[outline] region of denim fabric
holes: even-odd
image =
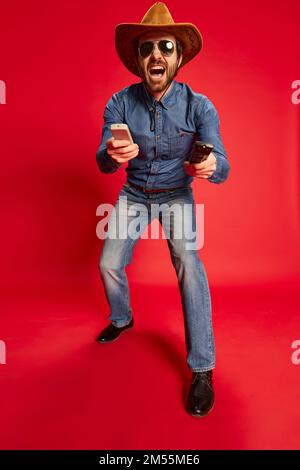
[[[215,172],[207,179],[213,183],[221,183],[227,179],[230,167],[220,134],[218,113],[212,102],[204,95],[193,91],[188,85],[173,80],[170,88],[159,102],[149,94],[143,82],[133,84],[116,93],[109,99],[104,112],[104,123],[101,140],[96,157],[100,170],[105,173],[114,173],[121,165],[113,160],[108,154],[106,148],[106,142],[111,136],[110,125],[114,123],[126,123],[130,129],[134,142],[139,145],[139,155],[128,162],[126,169],[128,181],[148,189],[162,189],[188,185],[193,181],[193,177],[188,175],[184,169],[183,162],[188,159],[189,154],[193,147],[195,140],[203,140],[214,145],[213,152],[217,160]]]
[[[187,364],[191,370],[200,372],[214,368],[215,362],[215,349],[212,325],[211,298],[205,269],[196,248],[191,249],[191,242],[197,238],[194,196],[190,186],[158,194],[148,194],[125,183],[120,192],[108,225],[108,237],[105,239],[100,259],[100,271],[107,299],[111,308],[109,318],[115,326],[121,327],[129,323],[133,314],[130,304],[129,288],[125,268],[131,261],[134,248],[140,236],[133,238],[124,232],[138,214],[139,220],[139,233],[142,234],[147,226],[154,219],[158,220],[165,230],[171,261],[176,271],[181,298],[184,317],[185,339],[187,354]],[[185,205],[187,217],[184,221],[185,226],[182,239],[174,236],[175,228],[174,217],[164,217],[170,210],[174,203],[181,208]],[[157,217],[153,215],[152,206],[159,203],[161,210]],[[113,231],[115,221],[119,221],[118,230]],[[161,308],[158,303],[157,309]]]

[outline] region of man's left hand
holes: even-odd
[[[200,163],[190,163],[187,161],[184,162],[184,167],[186,172],[191,176],[198,178],[202,178],[206,179],[210,177],[216,169],[216,158],[212,151],[207,158],[207,159]]]

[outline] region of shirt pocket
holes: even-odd
[[[192,132],[188,132],[180,131],[175,135],[168,138],[168,159],[178,158],[187,159],[191,151],[196,140],[196,134]]]
[[[133,142],[139,146],[139,153],[137,157],[143,160],[147,160],[147,136],[131,132],[132,138],[133,138]]]

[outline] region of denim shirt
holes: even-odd
[[[187,186],[195,179],[186,173],[183,163],[188,157],[196,139],[211,143],[214,147],[213,152],[216,158],[216,169],[207,180],[214,183],[221,183],[227,179],[230,167],[226,153],[221,138],[219,128],[219,118],[215,107],[205,95],[195,92],[186,84],[173,80],[167,93],[158,102],[147,90],[143,82],[131,85],[112,95],[105,108],[101,142],[96,155],[97,164],[103,173],[114,173],[120,168],[121,164],[113,160],[108,154],[106,148],[106,142],[111,136],[110,125],[114,123],[126,123],[130,130],[133,140],[140,147],[138,156],[128,161],[126,169],[128,181],[147,189],[163,189]]]

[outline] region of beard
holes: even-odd
[[[162,78],[159,82],[155,82],[151,80],[151,77],[149,73],[149,70],[145,71],[144,69],[140,69],[141,74],[141,78],[148,90],[156,92],[162,92],[169,86],[172,81],[176,76],[178,71],[177,64],[177,62],[171,66],[167,66],[167,67],[163,64],[165,68],[165,72]],[[150,64],[154,66],[154,63]]]

